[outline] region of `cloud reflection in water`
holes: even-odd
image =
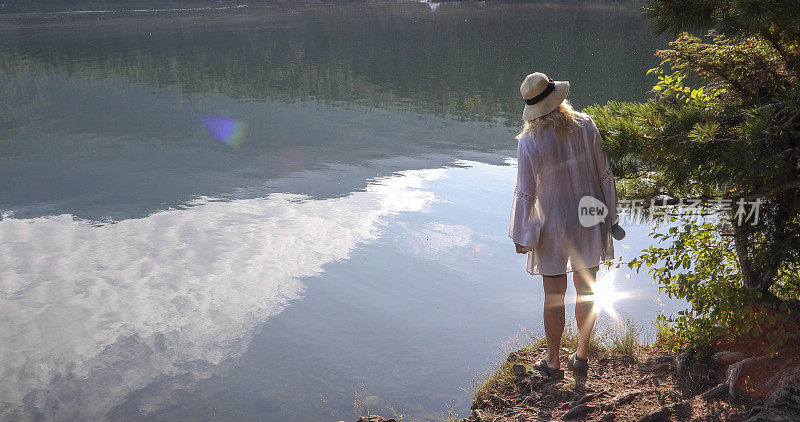
[[[443,177],[445,169],[407,171],[371,182],[364,191],[337,198],[317,200],[294,194],[273,194],[267,197],[224,202],[202,197],[186,209],[161,211],[144,218],[99,225],[67,215],[23,219],[5,218],[0,221],[0,357],[0,406],[0,418],[8,411],[20,411],[23,402],[49,419],[100,418],[130,392],[144,387],[158,377],[188,374],[199,379],[214,375],[213,366],[243,353],[255,328],[303,293],[304,285],[299,279],[320,274],[327,263],[346,259],[358,244],[373,241],[380,235],[386,218],[401,211],[426,211],[435,198],[433,193],[424,189],[426,182]]]

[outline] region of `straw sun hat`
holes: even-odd
[[[544,73],[536,72],[526,76],[520,87],[522,97],[526,104],[523,111],[523,119],[527,121],[541,117],[555,110],[567,96],[569,89],[569,81],[554,81],[546,76]]]

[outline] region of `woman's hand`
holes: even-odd
[[[527,254],[528,250],[523,246],[519,244],[515,243],[516,248],[516,252],[520,254]]]

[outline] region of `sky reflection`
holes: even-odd
[[[0,402],[20,405],[24,400],[50,418],[99,417],[132,390],[144,387],[158,377],[190,373],[202,379],[215,373],[212,367],[245,351],[254,327],[281,311],[289,301],[300,297],[305,288],[301,278],[322,274],[324,264],[347,259],[356,245],[374,240],[381,234],[386,217],[400,212],[425,211],[435,199],[433,192],[422,189],[425,183],[443,176],[444,169],[404,171],[394,176],[373,180],[364,191],[338,198],[313,200],[301,195],[275,194],[262,198],[223,201],[201,198],[186,209],[161,211],[147,217],[99,225],[66,214],[28,219],[2,218],[0,227],[0,301],[0,377]],[[82,396],[80,404],[70,400]]]
[[[325,413],[312,405],[323,393],[338,416],[349,412],[353,382],[369,381],[371,391],[388,404],[403,404],[423,412],[453,400],[467,407],[462,388],[478,368],[485,368],[498,345],[522,326],[541,332],[541,277],[525,273],[525,258],[515,253],[506,229],[516,167],[458,160],[452,167],[404,171],[367,181],[366,189],[335,198],[313,199],[305,195],[277,193],[265,197],[224,200],[205,196],[184,207],[156,212],[148,216],[101,225],[69,214],[23,219],[5,215],[0,224],[0,330],[0,401],[9,405],[2,411],[25,415],[41,412],[49,419],[117,417],[134,419],[154,412],[176,418],[186,410],[197,416],[216,409],[252,409],[248,415],[269,414],[283,420],[308,420],[309,415]],[[601,317],[630,318],[640,325],[652,321],[657,288],[625,267],[600,271],[596,298]],[[647,243],[647,227],[626,227],[632,251]],[[429,375],[444,354],[453,357],[447,369],[432,382]],[[292,304],[289,317],[278,316],[292,300],[304,296],[310,278],[317,293]],[[235,401],[221,391],[246,388]],[[397,384],[397,370],[403,377],[410,389]],[[248,398],[247,391],[260,391],[258,399]],[[667,302],[667,315],[679,304]],[[321,378],[309,386],[304,380]]]

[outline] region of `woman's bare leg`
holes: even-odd
[[[565,313],[564,298],[566,290],[567,280],[566,275],[556,277],[543,277],[543,283],[545,295],[543,318],[545,331],[548,347],[548,352],[547,363],[552,368],[560,368],[559,351],[560,344],[564,329],[565,323]]]
[[[586,359],[588,355],[588,346],[595,320],[593,287],[598,267],[574,271],[573,279],[577,295],[575,307],[575,316],[579,332],[579,340],[576,354],[578,358]]]

